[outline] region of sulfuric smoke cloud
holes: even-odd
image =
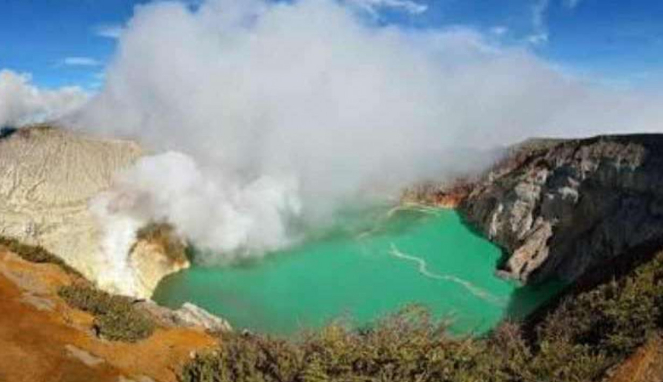
[[[209,0],[194,8],[180,3],[157,3],[139,7],[123,33],[103,89],[72,121],[79,126],[105,134],[137,139],[157,153],[118,177],[116,188],[96,203],[109,204],[115,198],[132,194],[133,201],[113,213],[149,220],[168,220],[196,245],[214,252],[213,260],[227,262],[239,257],[260,255],[297,239],[291,221],[303,221],[310,225],[324,222],[337,207],[362,195],[391,195],[403,186],[422,178],[441,179],[480,167],[492,158],[477,155],[477,150],[500,146],[533,136],[574,136],[623,131],[660,131],[663,114],[660,95],[620,91],[597,87],[569,77],[523,48],[502,46],[470,28],[414,30],[394,25],[379,25],[355,7],[331,0],[303,0],[285,3],[257,0]]]

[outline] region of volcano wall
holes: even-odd
[[[527,283],[539,282],[555,277],[567,280],[573,280],[590,268],[599,266],[604,261],[626,253],[633,249],[663,241],[663,135],[630,135],[626,136],[604,136],[579,140],[532,140],[516,147],[499,163],[472,186],[472,190],[459,207],[467,220],[505,250],[506,258],[499,271],[502,275]]]
[[[88,206],[92,198],[110,186],[115,173],[129,166],[143,154],[141,148],[133,142],[116,140],[104,140],[50,127],[41,126],[21,129],[15,133],[0,140],[0,235],[16,238],[25,243],[42,246],[59,256],[105,290],[129,294],[116,285],[104,283],[104,272],[110,266],[102,248],[103,233],[98,220],[90,211]],[[137,297],[149,297],[161,278],[188,265],[182,261],[176,262],[168,258],[163,247],[153,243],[136,243],[129,260],[135,270],[135,289],[129,293]]]

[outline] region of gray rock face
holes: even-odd
[[[177,317],[183,324],[193,326],[200,326],[212,332],[227,332],[232,331],[230,324],[226,321],[189,302],[185,302],[175,313]]]
[[[511,150],[507,157],[475,184],[472,191],[459,207],[467,220],[504,249],[509,256],[499,271],[501,275],[525,282],[538,282],[554,277],[571,280],[605,260],[623,254],[636,247],[663,241],[663,135],[632,135],[628,136],[605,136],[581,140],[539,140],[527,142]]]
[[[227,321],[208,312],[202,308],[188,302],[184,303],[179,309],[173,310],[158,305],[149,299],[145,301],[139,302],[137,306],[145,311],[162,325],[168,327],[198,327],[214,333],[228,332],[232,331],[232,327]]]

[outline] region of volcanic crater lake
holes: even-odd
[[[435,319],[449,321],[451,333],[460,334],[481,333],[493,327],[505,317],[518,318],[530,312],[557,292],[560,286],[521,287],[495,276],[495,267],[502,253],[497,247],[468,228],[455,211],[420,207],[394,208],[384,206],[341,214],[333,227],[308,234],[308,239],[287,249],[268,254],[262,259],[228,266],[210,267],[196,265],[194,251],[194,265],[189,269],[164,279],[156,290],[154,300],[173,309],[188,301],[228,320],[234,328],[281,335],[290,335],[302,329],[316,329],[342,318],[354,326],[370,324],[409,305],[425,306]]]

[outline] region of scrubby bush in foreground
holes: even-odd
[[[91,286],[75,284],[59,288],[58,294],[71,306],[90,313],[95,317],[94,322],[95,329],[101,337],[115,341],[134,342],[149,337],[155,329],[155,324],[149,317],[135,308],[129,297],[110,295]]]
[[[371,328],[362,330],[350,330],[340,325],[333,325],[317,333],[304,334],[297,340],[288,340],[259,335],[224,334],[217,351],[198,355],[184,367],[180,377],[183,382],[277,381],[281,382],[364,381],[507,382],[580,382],[600,380],[608,369],[621,362],[652,335],[659,332],[663,326],[663,254],[659,254],[652,261],[637,268],[626,277],[605,283],[589,291],[563,299],[534,329],[533,339],[524,340],[520,324],[505,323],[486,336],[474,339],[450,338],[443,329],[433,324],[425,313],[416,309],[411,309],[383,321]]]

